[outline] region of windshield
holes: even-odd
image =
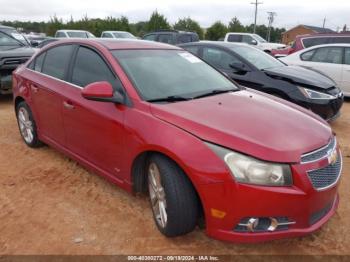
[[[0,45],[3,46],[19,46],[28,45],[28,43],[24,36],[17,32],[16,30],[12,29],[1,29],[0,34]]]
[[[266,43],[267,41],[259,35],[255,34],[254,33],[254,38],[257,40],[259,41],[257,42]]]
[[[132,33],[124,32],[114,32],[113,34],[115,38],[120,38],[133,39],[136,37],[131,34]]]
[[[220,73],[204,62],[190,53],[179,50],[116,50],[111,52],[121,65],[138,90],[142,98],[146,100],[154,100],[172,96],[190,98],[216,90],[240,90],[235,85]]]
[[[247,46],[237,46],[233,47],[230,47],[230,49],[253,65],[260,70],[266,70],[264,69],[274,68],[278,67],[285,66],[282,62],[268,54],[255,48]]]
[[[86,32],[67,32],[68,36],[72,38],[87,38],[87,36]]]

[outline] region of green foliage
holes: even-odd
[[[189,17],[187,18],[180,19],[173,25],[174,29],[179,30],[196,32],[201,40],[202,38],[203,40],[204,34],[203,30],[200,26],[199,23]]]
[[[21,21],[0,21],[0,24],[22,29],[26,32],[38,32],[45,33],[49,36],[53,36],[57,30],[64,29],[68,29],[85,30],[89,31],[98,37],[101,35],[102,31],[112,30],[121,31],[128,31],[137,36],[142,36],[149,32],[161,29],[170,29],[171,27],[166,18],[156,10],[152,14],[149,21],[142,21],[135,23],[129,23],[128,17],[122,16],[118,18],[110,16],[103,19],[98,18],[96,19],[88,18],[87,15],[78,20],[74,20],[72,16],[68,21],[64,21],[55,15],[52,16],[48,22],[35,22],[29,21],[25,22]],[[236,16],[226,25],[219,21],[216,22],[206,30],[205,38],[209,40],[217,40],[224,37],[227,32],[253,32],[253,25],[243,26]],[[180,19],[174,24],[174,29],[189,31],[196,31],[200,38],[203,39],[204,33],[198,22],[189,17]],[[277,28],[271,27],[271,42],[276,42],[280,41],[282,32],[286,32],[284,28]],[[256,31],[261,37],[266,38],[268,29],[265,25],[258,25]]]
[[[232,18],[228,25],[228,31],[231,32],[246,32],[246,29],[241,23],[238,19],[239,18],[236,17]]]
[[[153,12],[147,25],[147,29],[149,32],[152,31],[156,31],[162,29],[169,29],[171,28],[167,20],[164,16],[164,15],[158,13],[157,9],[156,11]]]
[[[212,26],[208,28],[206,33],[205,36],[206,39],[211,40],[217,41],[218,40],[221,38],[223,38],[228,31],[228,30],[227,26],[220,21],[216,21]]]

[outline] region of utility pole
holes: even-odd
[[[268,28],[267,37],[266,37],[268,42],[270,42],[270,38],[271,32],[272,23],[274,22],[274,17],[278,15],[277,14],[276,12],[267,12],[268,14],[268,19],[269,23],[268,24]]]
[[[326,18],[327,17],[324,17],[323,24],[323,28],[325,28]]]
[[[254,28],[253,32],[255,35],[256,31],[256,27],[257,17],[258,6],[259,4],[263,4],[262,2],[258,2],[258,0],[254,0],[256,1],[251,3],[251,4],[255,5],[255,15],[254,24]]]

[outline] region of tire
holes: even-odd
[[[20,133],[24,142],[26,143],[26,145],[32,148],[37,148],[42,146],[43,144],[38,138],[37,127],[32,112],[30,108],[27,104],[26,102],[22,101],[16,107],[16,113],[17,121]]]
[[[197,195],[190,181],[178,165],[169,159],[161,155],[154,155],[149,159],[146,172],[148,176],[148,184],[151,207],[153,212],[153,216],[156,224],[161,233],[168,237],[173,237],[186,234],[194,230],[195,227],[198,220],[199,208],[199,204]],[[166,220],[162,215],[161,209],[165,210]],[[154,174],[158,172],[158,176]]]

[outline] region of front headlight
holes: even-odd
[[[291,170],[289,165],[285,164],[272,163],[263,161],[244,155],[210,143],[205,144],[214,151],[226,164],[230,170],[232,175],[238,182],[243,183],[259,185],[270,186],[292,186],[292,175]]]
[[[326,100],[332,99],[336,99],[336,97],[331,95],[316,91],[312,90],[302,87],[298,87],[298,88],[302,93],[305,97],[312,99],[328,99]]]

